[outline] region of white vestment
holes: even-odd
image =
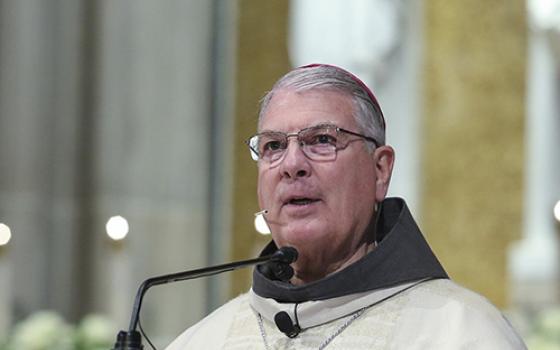
[[[265,264],[254,269],[252,289],[221,307],[178,337],[166,350],[263,349],[423,349],[486,349],[490,350],[515,349],[526,349],[523,342],[500,312],[483,297],[452,282],[425,240],[402,199],[391,198],[384,201],[372,229],[379,242],[376,248],[361,259],[341,270],[309,284],[295,285],[279,280]],[[278,249],[272,241],[263,251],[264,256]],[[284,317],[282,322],[274,321],[279,315]]]
[[[527,349],[522,341],[499,311],[484,298],[445,279],[437,279],[418,284],[368,308],[334,339],[326,348],[331,349],[434,349],[486,349],[490,350],[505,349]],[[217,349],[265,349],[264,341],[259,327],[257,312],[251,305],[251,291],[232,300],[183,333],[166,350]],[[279,331],[274,322],[263,315],[264,330],[270,349],[318,349],[321,343],[336,332],[352,315],[340,318],[325,324],[309,328],[302,332],[296,338],[290,338]],[[316,313],[329,313],[329,310],[317,310]],[[370,294],[384,294],[381,290]],[[305,307],[305,302],[300,307]]]

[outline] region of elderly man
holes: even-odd
[[[229,302],[178,337],[168,349],[398,349],[525,349],[523,342],[496,308],[480,296],[457,285],[451,281],[424,239],[402,198],[385,198],[393,169],[394,150],[385,143],[385,120],[374,95],[356,76],[336,66],[314,64],[293,70],[280,79],[262,101],[257,134],[248,140],[251,154],[258,164],[258,199],[274,239],[262,252],[268,255],[280,247],[291,246],[299,250],[299,258],[292,266],[295,272],[289,281],[278,280],[263,267],[254,269],[252,290]]]

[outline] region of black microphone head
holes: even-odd
[[[300,333],[301,329],[298,325],[294,325],[288,313],[283,310],[275,315],[274,319],[275,323],[279,330],[291,338],[296,337]]]
[[[289,281],[293,276],[294,274],[294,270],[289,264],[283,263],[277,262],[279,263],[273,262],[272,263],[272,272],[275,279],[285,282]]]
[[[287,247],[282,247],[277,250],[273,255],[272,259],[270,260],[280,262],[287,264],[290,264],[296,261],[298,257],[298,253],[296,249],[295,248],[286,246]]]
[[[271,280],[277,280],[285,282],[289,281],[293,277],[294,273],[294,269],[288,264],[280,262],[272,261],[259,265],[258,267],[262,274]]]

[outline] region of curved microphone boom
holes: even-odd
[[[283,274],[287,271],[291,270],[293,275],[293,271],[288,265],[297,260],[298,254],[297,250],[292,247],[282,247],[272,254],[253,259],[240,261],[193,270],[186,271],[154,277],[148,279],[143,282],[138,289],[135,300],[128,331],[123,330],[119,332],[113,350],[142,350],[143,347],[140,333],[136,330],[138,323],[140,310],[144,295],[149,288],[153,286],[214,275],[224,272],[231,271],[252,265],[271,263],[275,266],[274,270]],[[285,275],[277,277],[280,279],[286,279]]]

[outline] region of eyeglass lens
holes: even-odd
[[[289,137],[297,137],[298,143],[306,156],[313,160],[331,160],[335,158],[339,136],[336,127],[330,126],[319,126],[301,130],[298,134],[288,134],[280,132],[265,132],[256,136],[251,140],[252,148],[257,151],[260,158],[268,162],[273,162],[281,158],[288,146]]]

